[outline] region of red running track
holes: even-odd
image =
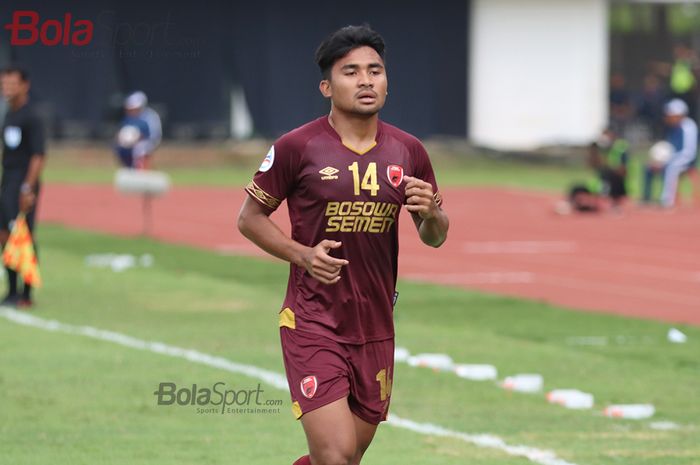
[[[422,245],[408,216],[403,213],[401,224],[400,277],[453,285],[507,295],[541,300],[566,307],[700,325],[700,210],[682,209],[672,212],[629,208],[624,216],[592,215],[559,217],[551,212],[556,198],[552,195],[515,190],[491,189],[448,189],[443,192],[451,224],[449,240],[437,251]],[[265,255],[239,234],[235,226],[236,214],[244,196],[242,189],[220,188],[176,188],[166,196],[154,201],[152,236],[166,242],[186,244],[227,253]],[[102,185],[51,185],[45,185],[40,210],[40,220],[96,231],[125,235],[137,235],[142,231],[141,198],[116,194],[111,187]],[[286,231],[290,231],[284,206],[272,217]]]

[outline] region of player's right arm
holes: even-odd
[[[240,232],[259,247],[271,255],[304,268],[312,277],[325,284],[336,284],[340,279],[340,274],[342,267],[348,264],[347,260],[332,257],[327,253],[332,249],[338,248],[342,245],[339,241],[323,240],[314,247],[305,246],[287,236],[280,229],[269,217],[270,212],[259,203],[247,196],[239,213],[237,224]]]

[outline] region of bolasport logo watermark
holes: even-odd
[[[10,31],[10,46],[31,46],[39,43],[45,46],[83,46],[87,45],[92,41],[94,33],[94,25],[92,21],[85,19],[74,19],[72,13],[65,13],[62,20],[54,19],[42,19],[38,11],[28,10],[13,11],[11,23],[3,27]]]
[[[220,381],[209,387],[202,387],[194,384],[179,388],[175,382],[160,382],[157,390],[153,392],[158,406],[194,407],[197,414],[279,414],[283,403],[282,399],[264,399],[264,391],[259,383],[255,389],[229,389],[225,382]]]
[[[75,59],[112,59],[149,61],[161,59],[199,59],[203,51],[207,49],[207,41],[202,37],[190,34],[196,33],[182,16],[177,16],[177,22],[170,11],[164,11],[161,17],[157,19],[125,21],[114,10],[103,10],[92,19],[80,18],[70,12],[64,13],[62,17],[48,17],[35,10],[18,10],[12,12],[10,23],[3,26],[9,31],[9,45],[24,47],[28,46],[71,47],[71,56]]]

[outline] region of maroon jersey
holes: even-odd
[[[304,331],[325,336],[342,343],[360,344],[393,338],[393,305],[398,263],[398,222],[400,210],[406,199],[404,175],[413,176],[430,183],[439,205],[440,200],[433,170],[424,147],[416,138],[386,123],[379,122],[375,145],[362,154],[346,146],[324,116],[286,134],[276,141],[245,191],[272,213],[286,198],[292,227],[292,239],[311,248],[325,239],[341,241],[343,246],[330,252],[333,257],[348,259],[349,264],[342,268],[340,281],[333,285],[322,284],[306,272],[304,268],[292,264],[280,324]]]

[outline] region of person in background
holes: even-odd
[[[20,212],[26,213],[26,221],[36,247],[34,236],[35,215],[41,182],[41,176],[45,162],[45,137],[44,126],[29,98],[30,82],[28,72],[19,66],[9,66],[0,71],[0,80],[3,96],[6,100],[9,108],[2,129],[3,152],[2,159],[2,179],[0,185],[0,242],[3,248],[6,243],[15,220]],[[28,308],[33,306],[31,293],[32,287],[25,282],[21,294],[18,289],[17,272],[6,267],[8,282],[8,293],[0,305]]]
[[[633,108],[631,96],[627,88],[625,77],[620,73],[615,73],[611,75],[610,82],[609,101],[611,124],[619,134],[623,132],[632,116]]]
[[[674,48],[674,62],[671,66],[670,73],[669,87],[673,98],[677,98],[683,101],[688,106],[687,116],[694,120],[697,118],[697,80],[696,75],[698,68],[698,59],[693,49],[682,43],[678,43]]]
[[[598,177],[598,185],[593,187],[593,191],[598,193],[604,199],[609,199],[611,208],[615,211],[620,211],[627,194],[626,181],[629,158],[629,143],[615,132],[613,128],[609,127],[603,133],[597,143],[592,144],[589,162],[592,168],[596,170]]]
[[[663,207],[670,208],[674,206],[677,200],[678,184],[680,176],[688,171],[692,171],[695,166],[697,159],[698,128],[696,124],[688,115],[689,108],[684,101],[679,99],[673,99],[665,106],[666,122],[668,127],[667,140],[674,148],[674,152],[670,160],[663,169],[664,186],[661,196],[661,203]]]
[[[147,106],[147,97],[142,91],[136,91],[127,97],[124,104],[125,116],[116,137],[115,151],[122,166],[137,169],[149,169],[152,164],[152,156],[161,141],[162,133],[160,118],[156,111]]]
[[[637,98],[636,107],[636,113],[637,117],[647,128],[652,139],[657,140],[663,137],[664,133],[664,105],[667,100],[667,91],[662,84],[662,81],[654,73],[650,73],[645,76],[642,90]]]

